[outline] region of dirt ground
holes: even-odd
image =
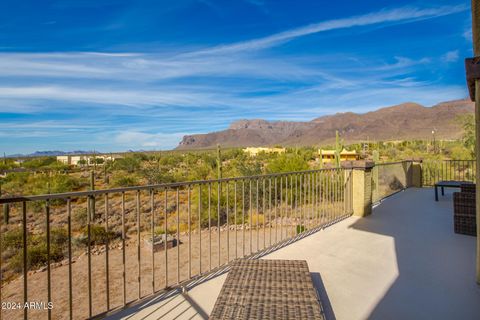
[[[152,248],[142,239],[140,243],[140,271],[138,262],[137,243],[131,242],[125,247],[126,265],[126,302],[138,299],[140,289],[140,296],[146,296],[167,286],[172,286],[181,281],[189,279],[189,274],[194,275],[207,272],[212,268],[225,264],[230,260],[253,253],[289,237],[293,236],[296,231],[293,223],[288,226],[279,224],[276,228],[261,228],[258,232],[254,230],[224,230],[219,233],[213,229],[211,233],[204,230],[200,235],[193,232],[189,238],[187,234],[180,237],[181,245],[167,249],[167,261],[164,250],[156,251],[152,260]],[[88,255],[82,254],[72,265],[72,272],[73,276],[72,291],[73,319],[85,319],[89,316],[88,271]],[[51,269],[51,289],[53,306],[52,313],[52,319],[69,319],[69,289],[68,265],[63,265]],[[92,315],[107,311],[106,268],[106,254],[96,248],[97,254],[91,255],[92,285]],[[109,253],[109,305],[110,309],[123,305],[123,251],[119,244],[112,244]],[[28,301],[47,302],[47,271],[40,272],[29,272],[28,279]],[[23,276],[2,287],[2,302],[23,302]],[[4,319],[19,319],[23,317],[23,310],[3,310],[2,315]],[[47,316],[47,310],[28,310],[29,318],[34,319],[42,318]],[[152,280],[152,267],[153,263],[155,275],[155,289]],[[189,246],[191,254],[191,260],[189,260]],[[167,274],[165,268],[166,263],[168,265]]]

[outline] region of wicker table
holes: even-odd
[[[321,310],[321,305],[312,281],[306,261],[292,260],[239,260],[233,264],[211,314],[210,319],[325,319]]]

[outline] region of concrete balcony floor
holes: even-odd
[[[269,259],[301,259],[307,261],[316,287],[320,295],[327,319],[480,319],[480,287],[475,282],[475,237],[455,234],[453,230],[453,213],[452,192],[448,192],[435,203],[433,190],[412,188],[386,199],[374,208],[374,213],[366,218],[351,217],[264,256]],[[185,296],[177,293],[155,298],[114,315],[111,319],[205,319],[211,311],[226,277],[225,272],[191,288]]]

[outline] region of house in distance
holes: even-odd
[[[318,151],[321,156],[321,160],[324,164],[327,163],[333,163],[335,160],[335,150],[327,150],[319,149],[319,151]],[[355,151],[349,151],[345,149],[343,149],[340,153],[340,161],[352,161],[359,160],[359,154]]]

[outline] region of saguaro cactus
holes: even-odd
[[[222,177],[222,166],[221,155],[221,151],[220,144],[217,144],[217,173],[218,179],[221,179]]]
[[[319,160],[320,158],[319,167],[321,169],[323,169],[323,160],[322,149],[320,149],[319,154]]]
[[[107,163],[105,163],[104,166],[104,182],[105,184],[109,184],[109,178],[107,170]]]
[[[340,168],[341,164],[340,158],[340,154],[343,149],[343,143],[340,138],[338,131],[337,129],[336,134],[335,153],[335,164],[337,168]]]

